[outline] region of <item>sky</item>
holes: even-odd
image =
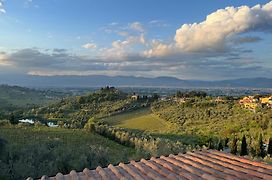
[[[136,76],[147,77],[170,76],[185,79],[213,80],[260,77],[272,78],[272,1],[266,0],[207,0],[203,1],[193,0],[80,0],[0,0],[0,76],[10,76],[33,75],[43,76],[64,75],[82,75]]]

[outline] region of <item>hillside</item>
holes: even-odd
[[[220,103],[213,102],[207,99],[202,99],[198,98],[196,99],[192,99],[184,103],[179,103],[172,101],[157,102],[152,105],[152,109],[153,113],[157,115],[161,118],[171,123],[175,123],[178,129],[177,134],[193,135],[202,136],[202,137],[206,136],[222,138],[229,138],[235,135],[241,136],[246,135],[253,138],[257,138],[261,132],[267,139],[272,136],[272,109],[262,108],[259,109],[255,112],[253,112],[240,106],[236,101],[231,101]]]
[[[128,111],[142,107],[147,105],[149,100],[139,101],[133,101],[128,94],[122,92],[117,89],[108,87],[86,95],[74,97],[70,97],[49,105],[44,106],[32,109],[24,114],[25,117],[33,117],[38,120],[46,120],[55,121],[61,126],[65,124],[69,127],[78,128],[83,128],[86,122],[91,118],[95,118],[95,119],[120,113],[124,111]]]
[[[0,97],[1,105],[2,107],[10,105],[12,106],[23,107],[35,105],[40,105],[46,103],[55,101],[68,95],[68,94],[51,91],[43,91],[32,89],[16,86],[0,85]]]
[[[206,96],[204,92],[175,93],[177,95],[159,99],[155,96],[143,96],[133,100],[131,95],[123,92],[113,87],[107,87],[85,95],[69,97],[47,104],[13,112],[15,118],[29,118],[36,121],[34,125],[20,123],[12,125],[6,120],[0,121],[0,144],[3,148],[0,152],[0,166],[5,168],[0,169],[0,180],[3,173],[5,177],[21,179],[28,175],[36,177],[46,174],[53,174],[57,172],[67,173],[73,169],[80,171],[85,167],[105,166],[109,163],[114,163],[131,159],[147,158],[179,153],[204,148],[218,149],[231,148],[233,139],[237,138],[237,152],[240,153],[241,139],[244,134],[247,139],[249,155],[253,157],[265,157],[260,155],[259,137],[263,137],[262,146],[272,135],[272,110],[265,107],[256,109],[256,113],[240,106],[237,100],[229,97],[217,102],[217,98]],[[49,121],[57,123],[59,127],[50,128],[42,125]],[[9,169],[9,163],[13,163],[13,167]],[[186,96],[185,100],[179,96]],[[18,161],[14,159],[16,153]],[[267,156],[266,161],[271,162]]]
[[[96,134],[90,133],[80,129],[74,130],[59,128],[50,128],[41,126],[35,127],[20,127],[19,125],[15,127],[9,126],[1,127],[0,136],[0,143],[1,147],[0,152],[0,179],[25,179],[30,176],[34,178],[38,178],[45,174],[52,175],[58,173],[56,172],[68,173],[72,170],[81,171],[85,168],[94,168],[99,165],[102,166],[106,166],[111,163],[115,164],[121,161],[126,162],[132,159],[138,159],[142,156],[137,155],[134,149],[123,146],[115,142]]]

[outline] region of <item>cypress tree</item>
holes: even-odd
[[[208,144],[208,149],[214,149],[213,142],[211,138],[210,137]]]
[[[260,134],[258,144],[257,151],[257,155],[260,157],[264,158],[265,156],[265,152],[263,144],[263,141],[262,134]]]
[[[228,148],[229,138],[226,138],[224,143],[224,147],[227,148]]]
[[[241,156],[248,155],[248,152],[246,139],[245,134],[242,139],[241,150],[240,154]]]
[[[217,150],[221,151],[222,150],[223,152],[224,148],[222,144],[221,140],[220,139],[217,147]]]
[[[231,149],[231,153],[236,155],[237,153],[237,141],[238,141],[236,137],[234,137],[232,142]]]
[[[272,138],[270,138],[269,141],[267,153],[268,154],[271,156],[272,156]]]

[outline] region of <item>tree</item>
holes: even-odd
[[[231,148],[230,146],[231,150],[232,155],[233,154],[237,154],[237,140],[238,142],[237,137],[234,137],[232,141]]]
[[[223,152],[224,148],[221,140],[220,139],[217,147],[217,150],[221,151],[222,150]]]
[[[156,93],[155,92],[152,96],[152,99],[156,100],[159,99],[159,95]]]
[[[241,150],[240,155],[243,156],[248,155],[248,152],[246,139],[245,134],[242,139]]]
[[[267,153],[268,154],[271,156],[272,156],[272,138],[270,138],[269,141]]]
[[[180,97],[179,98],[183,96],[183,93],[181,91],[177,91],[176,93],[176,97]]]
[[[229,138],[226,138],[224,143],[224,147],[227,148],[228,148]]]
[[[208,144],[208,149],[214,149],[213,142],[211,138],[210,137]]]
[[[258,156],[264,158],[265,156],[265,151],[264,147],[263,142],[262,134],[260,134],[257,147],[256,150],[257,157]]]
[[[16,119],[13,113],[11,113],[9,117],[9,119],[10,123],[14,125],[14,124],[18,124],[19,121]]]
[[[4,153],[7,142],[5,139],[0,138],[0,158],[1,160],[1,155]]]

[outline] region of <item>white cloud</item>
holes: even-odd
[[[95,49],[97,47],[96,44],[92,43],[86,43],[88,44],[84,44],[82,47],[86,49]]]
[[[152,40],[151,45],[152,48],[148,50],[145,50],[142,54],[143,56],[148,58],[160,56],[166,56],[170,54],[173,54],[174,52],[174,50],[173,45],[164,44],[157,40]]]
[[[24,7],[27,8],[34,7],[35,8],[39,8],[40,6],[36,4],[35,4],[34,0],[25,0],[24,3]]]
[[[131,24],[130,25],[129,27],[133,30],[141,32],[144,32],[144,29],[141,23],[139,22],[135,22]]]
[[[151,25],[153,27],[167,27],[170,25],[161,20],[151,20],[150,22],[149,20],[149,25]]]
[[[0,1],[0,13],[6,13],[6,11],[4,7],[3,2]]]
[[[186,24],[182,25],[176,32],[175,39],[176,45],[184,51],[206,51],[213,50],[217,51],[224,50],[227,44],[228,38],[235,35],[243,33],[255,31],[266,32],[272,32],[272,1],[262,6],[257,5],[251,8],[247,6],[242,6],[237,8],[233,7],[228,7],[224,9],[220,9],[213,13],[207,16],[205,21],[201,22],[202,23]]]
[[[147,43],[145,37],[143,33],[142,33],[138,36],[127,36],[125,40],[117,40],[112,42],[112,47],[107,49],[103,52],[102,51],[101,57],[104,59],[108,59],[113,60],[111,59],[125,60],[135,52],[133,52],[134,49],[132,48],[136,45],[147,46]]]
[[[111,26],[116,26],[120,24],[117,22],[112,22],[108,25]]]

